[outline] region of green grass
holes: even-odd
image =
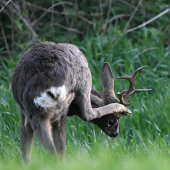
[[[89,154],[86,150],[80,149],[76,152],[74,150],[74,154],[68,155],[70,156],[67,155],[65,160],[63,161],[56,160],[54,157],[50,157],[46,154],[39,156],[34,153],[32,157],[32,162],[28,165],[23,164],[20,160],[4,160],[2,165],[0,161],[0,168],[1,170],[8,169],[32,169],[30,170],[37,169],[35,170],[41,169],[39,170],[56,169],[71,170],[78,169],[82,170],[87,169],[106,169],[110,170],[111,169],[120,170],[124,169],[126,170],[145,169],[147,170],[154,169],[156,170],[161,169],[163,170],[168,168],[170,164],[169,160],[170,156],[168,152],[164,153],[160,150],[154,146],[150,144],[145,148],[140,148],[139,146],[137,152],[131,153],[130,153],[126,150],[123,149],[119,144],[114,147],[115,148],[110,148],[102,147],[102,144],[100,144],[100,147],[97,152],[94,153],[89,155]]]
[[[101,85],[100,74],[102,66],[104,62],[109,62],[115,77],[115,92],[121,91],[128,88],[128,82],[125,80],[116,80],[117,76],[130,75],[139,67],[145,65],[147,67],[139,73],[136,79],[136,88],[153,88],[149,93],[135,94],[130,100],[134,102],[129,108],[134,114],[121,118],[120,125],[120,134],[113,140],[101,132],[101,130],[91,123],[85,122],[74,116],[67,119],[67,148],[65,161],[58,161],[54,158],[51,158],[35,139],[32,155],[32,160],[31,164],[27,166],[22,163],[20,153],[20,129],[19,109],[12,96],[10,84],[12,72],[19,58],[15,57],[8,59],[1,58],[0,71],[0,161],[0,169],[42,169],[91,169],[123,169],[127,170],[140,169],[167,169],[170,165],[170,112],[170,106],[169,102],[170,90],[170,74],[169,70],[170,62],[170,48],[165,48],[161,40],[163,40],[161,33],[151,34],[153,30],[141,29],[138,33],[138,39],[134,39],[136,32],[130,36],[125,36],[120,39],[114,47],[113,35],[118,36],[120,30],[116,27],[113,28],[109,28],[108,33],[109,36],[98,34],[92,37],[88,36],[84,38],[81,42],[74,42],[84,53],[88,60],[93,77],[93,87],[101,92]],[[156,50],[145,50],[155,46]]]

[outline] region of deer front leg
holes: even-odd
[[[60,119],[52,124],[53,138],[55,147],[59,156],[64,157],[66,148],[66,116],[64,115],[60,117]]]

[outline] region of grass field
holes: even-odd
[[[66,157],[64,161],[59,161],[51,158],[36,140],[34,142],[32,157],[32,162],[27,166],[22,163],[20,152],[20,134],[19,130],[20,126],[19,109],[12,96],[10,84],[12,72],[18,60],[20,54],[16,54],[14,58],[8,59],[1,57],[0,72],[0,170],[9,169],[39,169],[43,170],[52,169],[99,169],[118,169],[122,170],[145,169],[159,169],[164,170],[170,168],[170,106],[169,102],[170,90],[170,47],[165,47],[161,40],[165,37],[159,32],[153,35],[152,30],[144,28],[138,34],[138,39],[133,43],[134,37],[123,36],[113,47],[113,37],[99,34],[92,37],[88,36],[80,42],[74,42],[83,52],[87,58],[93,77],[93,87],[101,92],[101,85],[100,74],[102,66],[104,62],[109,62],[115,77],[115,92],[121,91],[128,88],[128,82],[125,80],[116,80],[116,76],[131,75],[140,66],[148,66],[140,72],[136,79],[136,88],[153,88],[149,93],[135,94],[130,100],[134,102],[129,108],[134,114],[121,118],[120,125],[120,133],[115,139],[111,139],[104,134],[94,125],[90,123],[84,122],[77,117],[69,117],[67,120],[67,146]],[[108,31],[109,35],[118,35],[119,30],[115,27]]]

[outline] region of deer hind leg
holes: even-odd
[[[65,122],[66,120],[66,116],[64,115],[62,116],[61,116],[59,120],[53,123],[52,127],[53,133],[53,138],[55,147],[57,151],[61,157],[64,157],[66,148],[66,126]]]
[[[97,112],[94,112],[92,106],[91,107],[90,96],[90,92],[87,87],[88,86],[88,82],[86,88],[85,86],[83,90],[80,90],[79,94],[76,97],[76,103],[79,105],[81,114],[80,116],[84,121],[88,121],[98,118]]]
[[[21,108],[20,110],[21,120],[21,129],[20,127],[21,135],[21,148],[23,160],[26,162],[29,162],[31,158],[31,153],[33,141],[33,131],[29,122],[27,118],[25,117],[24,112]]]
[[[53,143],[53,141],[51,133],[51,127],[50,120],[46,120],[39,118],[38,119],[34,117],[32,120],[31,125],[33,129],[35,135],[38,140],[43,146],[47,151],[53,155],[56,155],[57,157],[57,153],[55,147]]]
[[[75,99],[77,104],[79,105],[81,114],[80,116],[83,120],[88,121],[90,121],[94,119],[100,118],[108,114],[119,113],[127,115],[128,114],[132,112],[129,110],[124,106],[118,103],[111,103],[111,104],[96,108],[92,108],[90,99],[91,87],[91,80],[90,71],[88,70],[84,70],[83,75],[84,79],[89,81],[78,81],[78,86]]]

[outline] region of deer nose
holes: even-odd
[[[112,137],[116,137],[118,134],[119,133],[114,133]]]

